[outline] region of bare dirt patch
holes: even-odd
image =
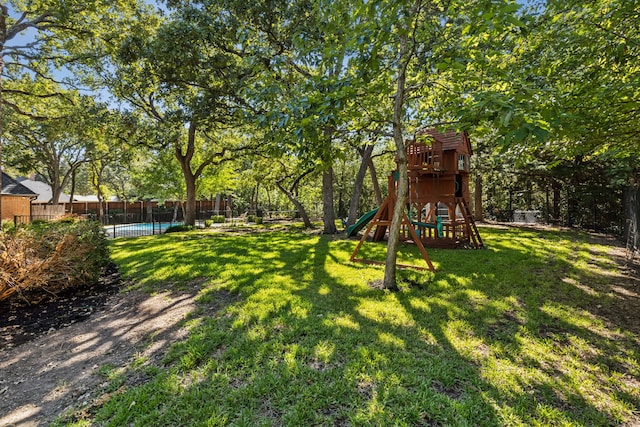
[[[151,296],[139,291],[117,293],[120,282],[90,286],[72,295],[61,295],[38,306],[22,306],[18,303],[6,304],[0,308],[2,314],[0,350],[0,426],[31,426],[46,425],[69,410],[89,405],[102,394],[102,384],[105,380],[98,372],[101,366],[124,367],[135,357],[144,357],[152,361],[159,361],[171,343],[186,337],[187,331],[181,327],[181,321],[195,308],[194,293],[173,294],[165,292]]]

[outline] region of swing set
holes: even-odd
[[[441,133],[432,128],[418,133],[415,138],[406,145],[409,178],[407,204],[402,220],[400,234],[400,241],[412,242],[417,245],[428,267],[425,268],[398,264],[398,267],[408,267],[434,271],[434,267],[424,247],[456,248],[460,247],[473,248],[483,248],[483,243],[469,207],[470,194],[469,189],[470,159],[472,152],[468,134],[451,131]],[[398,170],[388,176],[388,195],[374,215],[366,218],[369,222],[351,257],[351,261],[377,264],[381,262],[356,257],[368,237],[373,241],[382,241],[385,237],[391,221],[397,198]]]

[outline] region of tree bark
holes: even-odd
[[[354,182],[354,190],[350,201],[348,217],[345,225],[349,226],[355,223],[357,216],[361,194],[365,176],[370,162],[373,149],[373,145],[367,145],[359,150],[362,160]]]
[[[52,197],[49,203],[52,204],[58,204],[59,200],[62,190],[60,183],[60,179],[59,175],[54,175],[51,180],[51,183]]]
[[[191,162],[195,149],[196,122],[192,121],[189,125],[187,143],[187,148],[186,153],[183,153],[181,146],[178,141],[175,144],[175,156],[179,163],[185,180],[186,192],[186,203],[184,209],[184,224],[190,226],[195,226],[196,192],[196,177],[191,168]]]
[[[184,219],[185,225],[195,226],[195,219],[196,203],[196,191],[195,178],[192,173],[185,173],[186,195],[185,210]]]
[[[397,269],[396,265],[400,231],[402,221],[405,209],[405,202],[408,190],[408,182],[407,159],[403,132],[402,119],[404,107],[404,103],[407,69],[411,56],[407,49],[407,44],[408,40],[406,35],[400,35],[399,65],[396,92],[394,98],[393,123],[393,137],[396,149],[396,153],[399,176],[396,188],[396,200],[393,212],[391,225],[389,228],[389,235],[387,247],[387,252],[383,285],[384,289],[397,290],[397,286],[396,273]]]
[[[70,213],[73,214],[73,203],[75,195],[76,179],[76,170],[74,170],[71,175],[71,188],[69,197],[70,209]]]
[[[375,166],[372,158],[369,158],[368,165],[369,170],[374,192],[378,206],[382,205],[383,199],[381,189],[379,183]]]
[[[333,169],[330,165],[322,174],[322,183],[323,205],[323,226],[324,224],[323,234],[334,234],[338,232],[335,225],[335,215],[333,201]]]

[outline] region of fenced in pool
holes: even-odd
[[[145,223],[117,224],[105,226],[104,228],[108,238],[127,237],[137,237],[142,236],[162,234],[171,226],[183,224],[180,222],[152,222],[150,223]]]

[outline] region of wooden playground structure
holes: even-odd
[[[483,243],[469,207],[470,196],[469,185],[471,146],[467,132],[457,133],[453,131],[442,133],[432,129],[419,132],[413,141],[408,141],[406,148],[408,166],[409,188],[400,233],[400,240],[416,243],[430,270],[435,271],[424,247],[457,248],[482,248]],[[365,231],[351,257],[352,262],[379,263],[357,257],[362,246],[372,232],[371,241],[380,241],[384,239],[390,225],[396,202],[398,171],[393,171],[388,178],[388,196],[379,208],[366,214],[355,224],[347,229],[347,235],[352,236],[365,227]]]

